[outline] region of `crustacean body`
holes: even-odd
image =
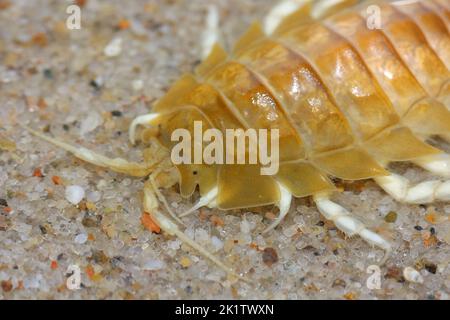
[[[321,213],[347,235],[359,235],[372,244],[390,252],[389,242],[367,228],[344,208],[328,199],[335,189],[330,177],[348,180],[373,179],[396,200],[408,203],[426,203],[450,200],[450,182],[434,180],[411,186],[407,179],[387,170],[389,162],[410,161],[440,176],[450,176],[450,157],[425,141],[435,135],[450,139],[450,5],[444,0],[419,1],[399,4],[382,1],[287,1],[275,9],[263,28],[254,23],[228,55],[218,44],[192,74],[184,75],[154,106],[151,113],[135,119],[130,129],[130,137],[134,143],[137,125],[152,126],[142,132],[141,139],[144,143],[156,143],[171,151],[175,145],[171,138],[174,131],[181,128],[193,133],[195,121],[201,122],[204,127],[224,132],[228,129],[277,129],[279,133],[279,169],[275,175],[261,175],[259,164],[216,164],[194,163],[173,164],[169,159],[149,159],[148,163],[136,164],[120,159],[109,159],[82,148],[76,148],[34,132],[91,163],[136,176],[151,175],[145,189],[144,208],[165,232],[175,235],[227,270],[221,262],[185,235],[178,226],[179,216],[165,216],[158,202],[165,201],[158,190],[157,175],[163,171],[176,170],[181,195],[190,197],[198,187],[200,200],[189,213],[202,206],[214,207],[225,210],[256,207],[275,203],[280,209],[280,215],[268,229],[274,228],[288,212],[292,197],[312,196]],[[379,28],[368,28],[370,7],[379,17],[382,24]]]

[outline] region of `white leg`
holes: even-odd
[[[228,273],[242,280],[247,281],[247,279],[241,276],[236,274],[231,268],[227,266],[217,258],[196,242],[190,238],[178,228],[178,227],[171,219],[160,212],[158,207],[158,202],[154,192],[155,191],[152,185],[146,184],[144,190],[144,209],[158,225],[162,230],[170,235],[173,235],[177,237],[184,243],[190,246],[199,252],[203,256],[209,259],[222,269]]]
[[[215,200],[218,194],[218,189],[219,188],[215,187],[204,196],[200,198],[198,202],[191,208],[185,212],[179,215],[179,217],[184,217],[192,213],[202,207],[207,206],[214,207],[213,203]]]
[[[431,203],[437,201],[450,201],[450,181],[443,182],[438,180],[423,182],[411,187],[409,180],[397,174],[389,174],[391,175],[373,178],[388,194],[389,194],[398,201],[406,203],[417,204]]]
[[[206,21],[205,32],[203,33],[202,44],[202,59],[206,58],[210,53],[214,45],[219,42],[220,37],[219,24],[219,13],[217,7],[211,4],[208,8],[208,13]]]
[[[183,225],[185,225],[184,224],[176,215],[170,207],[166,200],[164,196],[159,190],[157,183],[156,184],[155,178],[160,172],[160,170],[157,170],[150,175],[149,180],[155,193],[160,201],[162,202],[166,209],[172,217],[175,220],[179,223]]]
[[[67,151],[71,153],[76,157],[89,163],[102,167],[106,167],[116,172],[122,173],[137,177],[144,177],[149,175],[153,170],[157,163],[147,164],[140,164],[126,161],[125,159],[117,158],[112,159],[92,151],[83,147],[75,146],[66,143],[54,138],[45,135],[26,126],[19,124],[25,129],[34,135]]]
[[[263,232],[263,234],[268,232],[275,228],[284,218],[287,214],[290,208],[292,199],[292,195],[285,187],[280,184],[279,183],[280,193],[280,200],[278,204],[279,210],[280,211],[278,216]]]
[[[382,261],[382,265],[385,262],[391,251],[391,247],[390,243],[374,232],[368,230],[362,222],[351,216],[347,210],[341,206],[331,201],[325,196],[314,196],[314,200],[319,210],[324,217],[334,222],[337,228],[349,236],[358,235],[360,236],[369,243],[385,250],[385,256]]]
[[[306,3],[310,2],[312,0],[285,0],[276,5],[272,9],[269,13],[264,21],[264,30],[267,35],[272,34],[283,20],[285,18],[299,9]]]
[[[135,144],[136,134],[136,129],[138,125],[148,125],[154,120],[160,116],[160,114],[156,113],[149,113],[151,114],[142,115],[135,118],[132,122],[129,128],[129,137],[130,141],[133,145]]]
[[[284,0],[273,8],[269,13],[266,18],[264,22],[264,30],[267,35],[272,34],[284,19],[288,16],[292,14],[301,8],[306,4],[312,2],[312,6],[310,14],[311,18],[316,19],[320,19],[324,17],[328,13],[330,9],[339,5],[343,6],[346,5],[352,5],[354,1],[352,0]]]
[[[346,3],[350,3],[352,1],[346,0],[320,0],[316,1],[312,9],[311,16],[315,19],[319,19],[323,17],[327,12],[330,9],[335,6]]]
[[[289,211],[292,199],[292,194],[285,188],[279,183],[280,192],[281,196],[278,205],[280,211],[279,215],[262,233],[266,233],[275,228],[282,221]],[[218,188],[216,187],[209,191],[205,196],[201,197],[195,205],[191,208],[185,212],[179,215],[179,217],[184,217],[192,213],[202,207],[207,206],[211,208],[216,206],[215,202],[217,197],[218,192]]]
[[[430,156],[418,159],[413,161],[414,163],[431,172],[440,176],[446,177],[450,177],[450,155],[445,153]]]

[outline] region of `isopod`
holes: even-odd
[[[391,196],[400,202],[418,204],[450,200],[450,181],[434,180],[412,185],[407,178],[389,171],[387,167],[390,162],[411,162],[441,177],[450,176],[450,155],[426,142],[429,137],[437,135],[450,142],[450,5],[444,0],[412,1],[370,1],[342,0],[301,1],[288,0],[275,7],[262,26],[256,23],[240,38],[230,54],[216,43],[209,54],[193,73],[182,76],[153,107],[151,113],[137,117],[130,126],[130,140],[134,144],[138,126],[145,126],[140,135],[141,143],[152,146],[144,153],[144,163],[132,163],[120,158],[110,159],[85,148],[75,147],[28,128],[34,134],[70,152],[84,161],[135,177],[148,177],[144,190],[144,209],[165,233],[174,235],[228,272],[233,271],[182,231],[180,217],[171,212],[160,190],[178,184],[182,196],[190,197],[198,187],[200,199],[184,216],[204,206],[226,210],[256,207],[273,204],[279,207],[279,215],[266,231],[276,227],[288,212],[293,198],[311,196],[321,214],[348,236],[357,235],[386,252],[384,261],[392,250],[390,242],[369,229],[342,206],[329,200],[336,189],[330,177],[348,180],[372,179]],[[224,132],[228,129],[279,129],[279,171],[273,176],[259,174],[260,165],[244,164],[173,164],[169,152],[175,147],[170,135],[180,127],[192,133],[194,121],[201,121],[205,126]],[[214,14],[208,23],[213,25],[217,18]],[[381,25],[369,25],[370,18]],[[205,42],[212,43],[211,33]]]

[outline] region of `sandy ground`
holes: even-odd
[[[23,131],[16,123],[21,122],[64,140],[90,148],[107,155],[140,160],[142,147],[133,147],[128,143],[126,131],[131,119],[148,111],[154,101],[163,95],[173,81],[183,73],[191,71],[198,62],[201,49],[200,40],[206,17],[206,4],[218,5],[225,42],[229,46],[252,21],[264,17],[272,0],[201,0],[108,1],[92,0],[82,1],[82,30],[68,30],[65,25],[67,7],[72,1],[0,0],[0,298],[67,299],[213,299],[448,299],[450,287],[449,245],[450,237],[449,206],[442,204],[427,206],[409,206],[396,203],[372,182],[339,183],[343,191],[335,196],[335,200],[351,210],[371,227],[391,240],[394,248],[393,255],[374,277],[380,279],[380,289],[370,289],[366,284],[371,274],[366,270],[384,254],[357,238],[347,239],[322,217],[308,199],[296,199],[286,220],[275,230],[265,236],[259,235],[276,211],[272,206],[253,212],[244,210],[232,213],[206,209],[185,219],[187,233],[239,272],[246,274],[253,284],[235,281],[173,237],[152,233],[141,225],[143,180],[130,178],[87,164]],[[188,208],[195,199],[181,199],[176,188],[165,192],[170,204],[178,213]],[[80,185],[87,195],[77,206],[66,200],[65,192],[69,185]],[[407,165],[400,165],[393,168],[417,182],[431,176]],[[406,282],[401,272],[407,267],[416,267],[423,279],[423,283]],[[121,38],[122,50],[114,57],[105,56],[104,49],[112,40]],[[79,269],[81,278],[80,290],[67,289],[66,282],[77,275]]]

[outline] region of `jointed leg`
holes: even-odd
[[[434,155],[414,160],[413,163],[414,163],[431,172],[437,175],[444,177],[450,177],[450,155],[445,153]]]
[[[393,173],[387,176],[376,177],[374,179],[384,190],[399,202],[419,204],[431,203],[435,201],[450,201],[450,181],[443,182],[438,180],[422,182],[412,187],[409,180],[399,175]]]
[[[272,8],[272,9],[267,16],[264,22],[264,30],[267,35],[272,34],[283,20],[285,18],[295,12],[305,4],[312,0],[284,0]]]
[[[215,187],[204,196],[200,198],[196,204],[191,208],[185,212],[179,215],[179,217],[184,217],[192,213],[202,207],[206,206],[215,207],[211,205],[215,202],[215,200],[218,194],[218,189],[219,188]]]
[[[167,201],[161,192],[160,192],[157,184],[155,178],[160,172],[159,168],[149,176],[149,182],[150,182],[155,193],[159,200],[160,201],[162,202],[166,209],[172,217],[175,220],[179,223],[183,225],[185,224],[176,216],[176,215],[172,210],[168,204]]]
[[[219,13],[217,7],[211,4],[208,8],[208,13],[206,21],[205,31],[203,35],[202,44],[202,58],[206,58],[210,53],[214,45],[219,42],[220,37],[219,24]]]
[[[280,210],[279,216],[262,232],[266,233],[275,228],[284,218],[288,212],[291,206],[292,194],[285,188],[279,183],[281,197],[278,206]],[[192,213],[196,210],[204,206],[215,207],[215,201],[217,197],[218,191],[217,186],[205,195],[206,196],[201,197],[197,203],[191,208],[185,212],[179,215],[179,217],[184,217]]]
[[[267,35],[271,35],[277,28],[281,24],[283,20],[298,10],[303,9],[305,5],[311,4],[311,7],[307,13],[307,18],[317,19],[321,19],[333,12],[341,8],[347,7],[355,4],[356,0],[283,0],[271,10],[264,21],[264,30]]]
[[[89,163],[99,166],[108,168],[113,171],[137,177],[144,177],[149,175],[153,170],[157,163],[145,164],[140,164],[132,162],[129,162],[121,158],[115,158],[113,159],[109,158],[85,148],[71,145],[54,138],[45,135],[26,126],[20,125],[25,129],[34,135],[67,151],[71,153],[76,157]]]
[[[144,209],[152,218],[159,226],[163,231],[169,234],[177,237],[184,243],[190,246],[195,249],[203,256],[209,259],[222,269],[228,273],[236,277],[245,281],[249,281],[248,280],[236,274],[231,268],[227,266],[217,258],[196,242],[190,238],[178,228],[178,226],[168,217],[159,211],[159,207],[157,198],[155,194],[155,191],[151,183],[146,183],[144,190]]]
[[[280,184],[279,183],[280,193],[280,200],[278,204],[279,210],[280,211],[278,216],[263,232],[263,234],[268,232],[276,227],[284,218],[287,214],[290,208],[292,199],[292,194],[285,187]]]
[[[320,19],[341,9],[347,7],[354,5],[357,1],[358,0],[317,0],[319,1],[315,1],[315,5],[314,5],[312,10],[311,15],[314,19]]]
[[[391,245],[379,235],[374,232],[367,229],[363,223],[351,216],[347,210],[341,206],[329,200],[327,196],[320,195],[314,196],[314,200],[319,210],[324,217],[334,222],[337,228],[349,236],[358,235],[360,236],[369,243],[385,250],[385,255],[381,263],[384,264],[391,251]]]
[[[136,134],[136,130],[137,126],[142,125],[148,125],[154,120],[160,116],[158,113],[149,113],[151,114],[142,115],[135,118],[132,122],[129,128],[129,137],[130,141],[133,145],[135,144]]]

